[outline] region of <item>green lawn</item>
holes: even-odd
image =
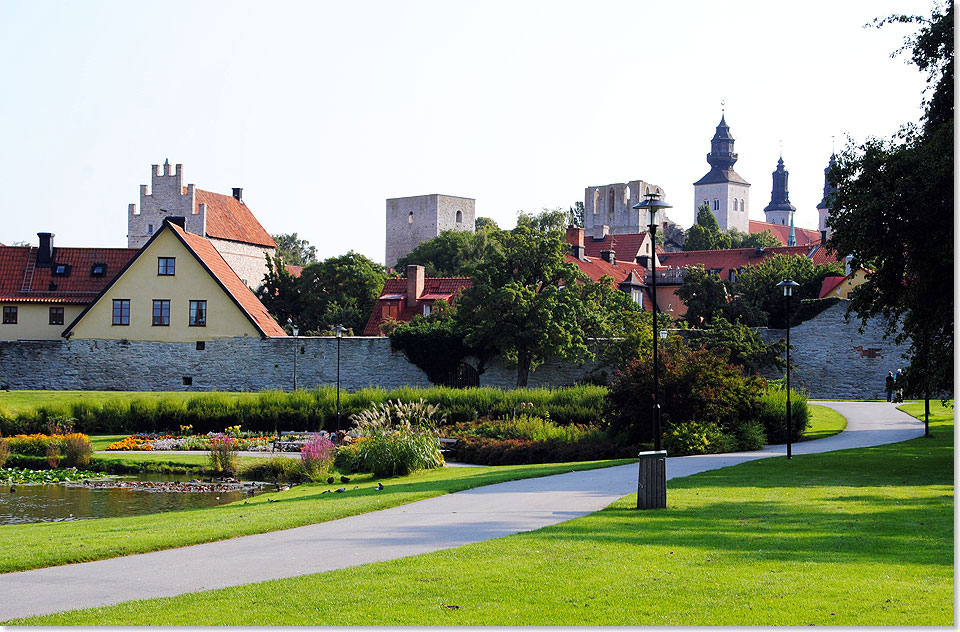
[[[930,437],[893,445],[823,454],[765,459],[670,481],[667,510],[638,512],[631,494],[601,512],[543,529],[431,554],[303,577],[9,622],[36,625],[358,625],[377,626],[556,625],[858,625],[953,625],[953,413],[937,406]],[[916,415],[915,404],[901,407]]]
[[[840,414],[832,409],[821,405],[808,404],[809,416],[809,424],[800,441],[805,441],[825,438],[840,433],[846,428],[847,422],[845,418]]]
[[[506,481],[629,463],[629,460],[537,465],[505,466],[475,468],[455,467],[419,472],[405,477],[377,479],[368,474],[352,476],[350,486],[359,485],[361,489],[343,494],[321,494],[324,490],[337,488],[344,485],[313,484],[297,486],[287,491],[260,495],[241,502],[210,508],[136,516],[64,522],[9,525],[0,526],[0,573],[115,557],[291,528],[378,510],[457,491]],[[377,480],[383,480],[386,489],[379,492],[373,489]]]

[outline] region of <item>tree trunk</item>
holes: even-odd
[[[517,383],[517,388],[527,388],[529,371],[531,363],[531,357],[529,352],[518,352]]]

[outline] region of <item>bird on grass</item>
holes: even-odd
[[[381,491],[385,488],[384,487],[382,483],[378,482],[376,489],[376,490]]]
[[[343,493],[346,491],[345,488],[339,488],[334,491],[337,493]]]
[[[355,490],[359,489],[359,486],[355,485],[353,489]]]
[[[16,487],[12,485],[10,487],[10,493],[16,493]]]
[[[332,476],[330,476],[329,478],[328,476],[327,483],[329,484],[333,484],[335,480],[336,479]]]
[[[323,494],[331,493],[331,490],[328,489],[321,492],[321,496]]]
[[[268,498],[267,501],[268,503],[272,503],[277,502],[276,500]]]
[[[343,483],[349,483],[350,481],[350,479],[348,477],[341,475],[340,480]]]

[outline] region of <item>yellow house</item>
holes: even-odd
[[[862,267],[851,271],[851,273],[845,277],[834,276],[830,277],[826,277],[823,281],[819,298],[832,298],[849,299],[851,292],[864,282],[870,272]]]
[[[244,336],[273,337],[286,335],[262,304],[206,238],[187,232],[182,227],[183,218],[167,218],[161,227],[87,308],[62,332],[65,338],[173,342],[197,342],[218,338]]]
[[[38,233],[39,247],[0,246],[0,340],[59,340],[67,324],[71,323],[100,293],[116,275],[137,253],[137,249],[117,248],[68,248],[54,247],[53,233]]]

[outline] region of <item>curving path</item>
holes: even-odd
[[[159,597],[328,571],[357,565],[426,553],[547,526],[598,511],[625,495],[636,492],[637,468],[636,464],[498,484],[437,497],[394,508],[298,528],[151,553],[0,575],[0,622],[8,619]],[[849,420],[846,431],[832,437],[793,445],[793,453],[798,455],[893,443],[923,436],[923,424],[884,402],[816,402],[839,412]],[[785,445],[776,445],[754,452],[667,458],[667,478],[680,477],[762,458],[785,455]]]

